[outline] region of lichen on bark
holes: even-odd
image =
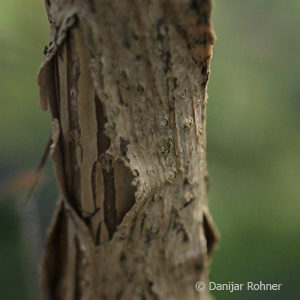
[[[51,154],[61,195],[53,221],[49,231],[41,269],[41,279],[46,298],[58,299],[204,299],[210,296],[206,293],[199,293],[194,290],[194,284],[200,280],[207,281],[210,258],[216,247],[217,233],[209,213],[207,201],[206,138],[206,90],[214,37],[210,23],[211,1],[207,0],[153,0],[111,1],[105,0],[75,1],[47,0],[46,5],[51,30],[49,43],[45,50],[46,58],[39,71],[40,101],[42,109],[50,107],[53,123]]]

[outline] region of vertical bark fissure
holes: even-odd
[[[116,190],[115,192],[114,177],[114,173],[113,169],[109,170],[110,171],[103,170],[104,183],[105,189],[104,210],[104,219],[109,232],[109,238],[112,239],[114,232],[115,234],[117,223],[117,214],[115,204],[115,196]]]
[[[66,39],[65,45],[67,54],[66,58],[67,72],[67,81],[66,83],[68,88],[67,101],[68,110],[69,116],[69,129],[70,127],[69,136],[69,153],[71,164],[71,174],[70,178],[71,184],[69,189],[69,193],[73,204],[77,211],[80,213],[81,209],[80,194],[81,194],[80,180],[80,167],[79,167],[82,157],[81,149],[79,141],[80,137],[80,128],[78,118],[78,103],[77,99],[78,93],[78,80],[80,76],[80,68],[77,56],[73,48],[74,43],[74,39],[72,33],[69,33]]]
[[[95,94],[95,102],[97,118],[97,137],[98,157],[106,160],[105,164],[102,168],[104,184],[104,197],[103,201],[104,215],[104,220],[108,230],[109,234],[110,240],[116,230],[117,220],[116,204],[115,206],[116,199],[115,198],[116,193],[114,181],[114,171],[111,159],[107,157],[106,152],[110,146],[110,141],[108,137],[104,134],[105,128],[105,124],[107,121],[104,116],[103,107],[99,98]]]
[[[80,243],[77,236],[75,236],[74,239],[74,243],[76,251],[76,253],[75,260],[76,258],[75,265],[75,269],[74,278],[75,283],[74,288],[74,300],[78,300],[82,299],[81,291],[80,286],[80,280],[81,282],[80,275],[80,268],[82,261],[82,256],[80,248]]]

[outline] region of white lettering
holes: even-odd
[[[247,290],[261,291],[276,290],[280,290],[282,284],[278,284],[264,283],[261,281],[259,283],[247,282]]]

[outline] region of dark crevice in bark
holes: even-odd
[[[134,178],[129,168],[125,166],[121,160],[109,161],[108,165],[102,167],[104,191],[104,221],[107,227],[109,234],[109,238],[111,239],[117,228],[117,227],[122,221],[127,212],[131,209],[135,202],[135,196],[136,188],[131,185]],[[102,104],[96,94],[95,100],[98,128],[97,136],[98,150],[98,154],[99,158],[105,157],[105,153],[110,145],[110,141],[104,132],[104,126],[107,121],[104,115]],[[127,147],[130,143],[129,141],[124,139],[121,136],[120,141],[120,151],[124,159],[129,162],[127,155]]]
[[[116,194],[114,180],[114,170],[112,167],[110,161],[108,168],[102,168],[104,185],[104,220],[108,230],[109,234],[109,238],[111,239],[113,235],[116,230],[117,220],[117,214],[115,206],[115,196]],[[104,155],[106,151],[110,145],[110,139],[106,136],[104,132],[105,128],[105,124],[107,121],[104,115],[103,106],[99,98],[95,94],[95,102],[97,118],[97,123],[98,129],[97,134],[97,138],[98,154],[99,158]]]
[[[100,243],[101,229],[102,225],[102,221],[100,222],[99,222],[96,234],[96,239],[95,244],[97,247]]]
[[[97,185],[96,181],[97,165],[98,161],[96,161],[93,165],[93,167],[91,177],[92,193],[93,197],[94,211],[95,211],[100,208],[99,207],[98,208],[96,202],[97,192],[96,185]]]
[[[134,178],[129,168],[125,166],[122,161],[118,160],[119,161],[114,162],[114,169],[116,196],[117,223],[118,226],[122,221],[127,212],[131,209],[135,202],[135,197],[136,187],[132,186],[132,182]]]
[[[116,192],[114,182],[114,173],[113,169],[108,172],[105,170],[103,170],[103,177],[105,189],[104,210],[104,220],[106,224],[109,234],[109,238],[112,239],[113,235],[114,234],[116,230],[117,220],[117,212],[115,206],[115,196]]]
[[[106,150],[110,147],[110,139],[106,136],[104,132],[105,128],[105,124],[107,121],[104,115],[103,106],[100,100],[96,94],[95,97],[95,102],[98,126],[97,139],[98,148],[98,152],[99,156],[102,154],[104,154]]]
[[[80,212],[81,210],[81,200],[80,202],[81,194],[81,177],[79,164],[81,163],[77,160],[76,149],[81,146],[79,142],[80,136],[80,129],[78,117],[78,82],[80,75],[80,68],[78,59],[74,59],[75,55],[74,51],[72,35],[70,32],[66,40],[67,62],[67,80],[68,92],[67,96],[70,134],[69,149],[70,166],[71,168],[69,193],[72,203],[77,211]]]
[[[77,236],[75,236],[74,241],[76,252],[76,258],[75,275],[74,273],[75,279],[75,285],[74,296],[74,300],[80,300],[82,295],[81,296],[80,283],[80,268],[82,257],[79,241]]]
[[[120,150],[121,154],[128,163],[129,161],[129,160],[127,156],[127,152],[128,150],[127,146],[131,143],[130,142],[122,137],[120,137]]]
[[[53,79],[53,82],[51,87],[52,91],[55,91],[53,96],[55,97],[51,98],[53,97],[49,97],[49,104],[51,111],[52,117],[57,119],[59,118],[57,104],[57,93],[55,90],[56,88],[56,81],[57,79],[55,59],[54,59],[48,64],[50,64],[49,71],[49,77]]]

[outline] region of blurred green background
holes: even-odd
[[[246,1],[230,0],[224,1],[216,0],[213,17],[217,40],[215,45],[208,94],[208,164],[210,175],[210,206],[221,235],[220,247],[212,263],[211,280],[221,283],[233,282],[242,283],[249,281],[275,283],[284,283],[281,292],[213,292],[216,299],[299,299],[300,237],[300,183],[300,141],[299,137],[300,97],[299,73],[300,65],[300,35],[299,0],[252,0]],[[37,0],[0,1],[0,188],[0,283],[1,299],[39,299],[36,265],[43,242],[43,233],[48,223],[56,195],[51,167],[47,165],[43,179],[33,201],[24,209],[21,204],[30,183],[30,171],[41,155],[50,131],[49,114],[41,111],[37,105],[38,93],[36,82],[36,74],[43,56],[42,51],[48,40],[48,26],[43,1]]]

